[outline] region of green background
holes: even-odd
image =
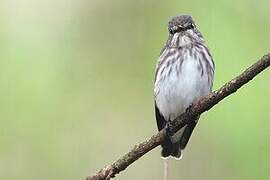
[[[28,180],[44,179],[57,180],[79,180],[112,162],[132,148],[136,144],[148,138],[157,131],[154,117],[153,94],[153,86],[155,66],[159,53],[167,38],[167,21],[172,16],[185,13],[194,17],[210,48],[216,64],[214,90],[237,75],[263,55],[269,51],[270,33],[270,2],[266,0],[259,1],[249,0],[198,1],[130,0],[50,0],[46,1],[28,0],[0,0],[0,160],[0,179],[13,180],[17,179]],[[170,179],[209,180],[237,180],[241,179],[250,180],[256,179],[265,180],[270,178],[270,110],[270,71],[267,70],[237,92],[203,115],[186,149],[182,161],[170,161]],[[118,180],[162,179],[163,169],[163,162],[160,157],[160,148],[156,148],[132,165],[124,172],[117,176]]]

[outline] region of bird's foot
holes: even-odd
[[[193,104],[194,103],[190,104],[188,108],[186,109],[186,113],[189,113],[187,114],[192,115],[192,110],[191,109],[193,105]],[[194,116],[194,120],[197,124],[198,118],[199,120],[200,115],[196,115],[198,116]]]
[[[172,136],[174,134],[173,131],[172,121],[170,120],[168,120],[165,127],[166,131],[166,133],[168,136]]]
[[[191,103],[186,109],[187,114],[188,113],[191,113],[192,112],[191,109],[193,105],[193,103]]]

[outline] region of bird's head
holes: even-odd
[[[172,46],[181,46],[197,41],[203,40],[201,33],[197,30],[197,28],[193,19],[190,15],[180,15],[178,16],[172,17],[169,21],[168,25],[168,29],[170,34]]]

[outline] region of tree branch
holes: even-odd
[[[172,132],[174,133],[187,124],[195,117],[201,114],[210,109],[226,97],[235,92],[245,84],[251,80],[257,75],[265,69],[270,66],[270,53],[263,57],[250,67],[241,74],[228,82],[218,90],[211,93],[207,96],[202,98],[196,103],[191,106],[186,112],[181,115],[176,119],[172,121]],[[166,131],[167,130],[163,129],[153,136],[148,140],[137,145],[129,152],[112,164],[102,169],[95,174],[86,178],[86,180],[108,180],[112,178],[117,174],[126,169],[127,167],[145,154],[161,144],[164,139],[166,135]]]

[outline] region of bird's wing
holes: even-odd
[[[163,116],[160,112],[155,102],[155,113],[157,125],[159,131],[163,129],[166,125],[166,121]]]

